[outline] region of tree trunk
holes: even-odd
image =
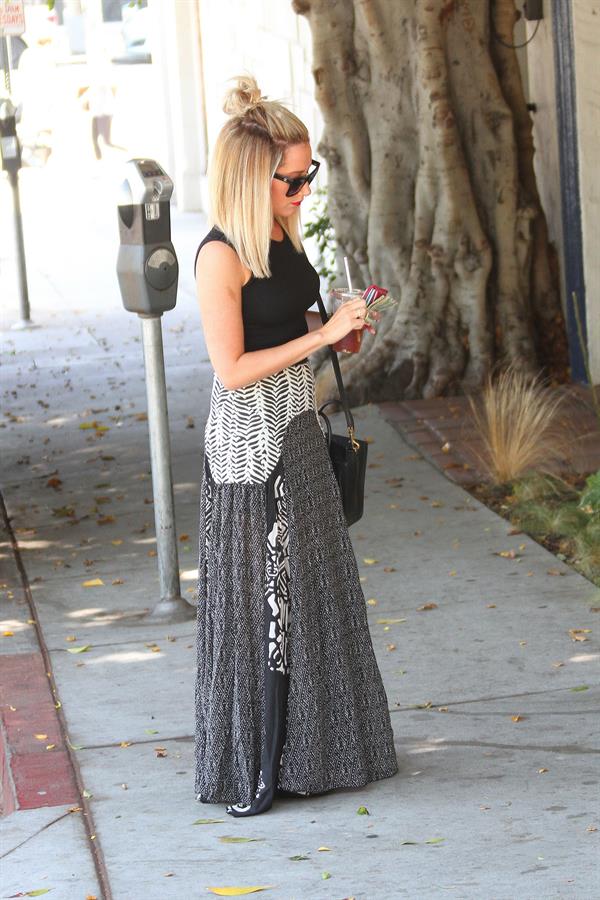
[[[392,398],[432,397],[477,388],[497,363],[531,373],[565,365],[564,326],[552,254],[534,177],[532,129],[514,50],[504,47],[494,35],[511,44],[516,12],[513,0],[293,0],[294,10],[308,18],[313,35],[313,72],[316,96],[326,124],[318,149],[328,165],[329,212],[341,256],[348,255],[355,284],[379,283],[400,299],[399,305],[384,313],[376,336],[364,332],[361,353],[342,360],[342,369],[352,404]],[[319,397],[329,396],[334,385],[330,366],[323,365],[316,378]]]

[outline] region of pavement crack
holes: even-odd
[[[567,753],[575,755],[600,755],[600,749],[583,747],[578,745],[557,745],[553,746],[533,744],[514,744],[494,742],[478,741],[477,740],[467,741],[444,739],[443,742],[435,742],[435,749],[441,749],[445,747],[456,746],[467,746],[513,750],[521,751],[526,750],[560,753]],[[431,743],[430,738],[407,738],[403,736],[404,743],[408,740],[420,745]]]
[[[27,837],[21,842],[0,855],[0,859],[4,859],[17,850],[42,833],[53,825],[70,815],[71,815],[70,811],[66,811],[56,818],[49,822]]]
[[[574,686],[566,686],[541,690],[480,697],[453,701],[427,701],[430,705],[430,707],[415,705],[391,708],[390,713],[398,713],[419,710],[437,709],[439,707],[444,707],[464,705],[524,697],[530,697],[561,692],[572,691]],[[592,689],[597,685],[591,685]]]

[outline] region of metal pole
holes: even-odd
[[[9,172],[9,178],[12,190],[13,202],[15,237],[17,253],[17,271],[19,292],[20,314],[20,319],[10,327],[15,330],[36,327],[30,317],[30,309],[27,278],[26,262],[20,199],[18,176],[18,170]]]
[[[195,608],[181,596],[175,524],[169,437],[168,416],[161,323],[161,314],[139,314],[141,321],[146,383],[156,536],[160,591],[160,600],[153,610],[146,616],[147,620],[173,623],[194,618],[196,614]]]

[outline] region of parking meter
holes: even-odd
[[[15,176],[21,166],[21,152],[16,130],[16,109],[12,102],[9,98],[4,98],[0,100],[0,153],[2,160],[2,169],[9,172],[9,175]]]
[[[170,234],[170,200],[173,190],[173,182],[157,162],[149,159],[131,159],[126,164],[125,180],[121,184],[118,211],[120,238],[121,242],[117,262],[117,274],[123,302],[125,309],[143,316],[159,316],[176,305],[178,274],[178,264]]]
[[[118,211],[120,242],[117,263],[117,276],[125,309],[140,317],[144,360],[155,520],[160,599],[148,615],[147,621],[171,623],[193,619],[197,612],[181,594],[176,533],[165,372],[161,325],[162,313],[175,307],[178,281],[178,264],[170,234],[170,200],[173,190],[173,182],[157,162],[149,159],[131,159],[126,165],[126,176],[120,187]]]

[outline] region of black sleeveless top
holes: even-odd
[[[242,313],[244,332],[244,348],[246,352],[277,346],[309,332],[304,313],[318,300],[320,286],[319,275],[309,261],[304,251],[298,254],[285,230],[283,241],[271,240],[269,255],[271,274],[270,278],[256,278],[253,274],[242,288]],[[194,276],[199,252],[204,244],[212,240],[219,240],[232,246],[230,241],[215,225],[199,245],[194,262]]]

